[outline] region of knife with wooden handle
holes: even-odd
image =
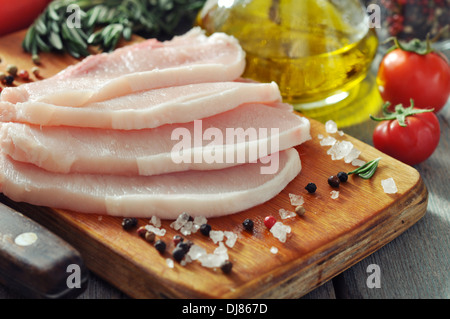
[[[34,221],[0,202],[0,283],[16,291],[26,298],[42,298],[51,299],[74,298],[80,294],[86,289],[89,275],[79,252],[62,239]]]

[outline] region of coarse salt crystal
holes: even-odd
[[[325,129],[327,133],[336,133],[337,131],[337,125],[334,121],[330,120],[325,123]]]
[[[358,158],[361,153],[362,152],[354,147],[353,147],[350,152],[346,155],[345,154],[344,159],[345,163],[350,163],[356,159]]]
[[[302,195],[295,194],[291,193],[289,193],[289,196],[291,205],[295,206],[299,206],[303,204],[304,203],[304,199]]]
[[[196,260],[200,258],[202,256],[207,254],[207,253],[205,249],[195,244],[191,246],[187,254],[192,260]]]
[[[270,231],[273,235],[276,238],[281,242],[285,243],[287,236],[287,234],[291,232],[291,227],[283,224],[282,222],[277,222],[271,227]]]
[[[224,235],[227,239],[225,243],[227,246],[231,248],[234,247],[235,244],[237,240],[237,234],[233,233],[235,232],[228,231],[224,231]]]
[[[166,261],[167,266],[170,268],[174,268],[174,262],[171,258],[167,258]]]
[[[193,223],[191,231],[192,233],[196,233],[200,228],[202,224],[206,224],[207,222],[207,218],[203,216],[198,216],[194,217]]]
[[[188,221],[180,228],[180,232],[185,236],[189,235],[191,234],[192,226],[193,228],[193,223],[192,221]]]
[[[209,236],[214,243],[220,242],[223,241],[224,237],[224,232],[219,230],[220,231],[211,230],[209,234]]]
[[[156,216],[152,216],[150,221],[155,227],[160,228],[161,226],[161,222],[160,218],[159,218]]]
[[[145,228],[146,230],[154,233],[155,235],[163,237],[166,233],[166,230],[163,228],[158,228],[154,226],[149,224],[150,225],[146,225]]]
[[[323,134],[318,134],[317,138],[318,136],[318,139],[323,139],[324,138]]]
[[[320,141],[320,145],[323,146],[331,146],[335,144],[337,140],[333,137],[329,136],[324,138]]]
[[[330,192],[332,200],[333,199],[337,199],[339,196],[339,191],[336,191],[334,190]]]
[[[296,213],[294,211],[290,211],[283,209],[279,209],[279,214],[282,219],[292,218],[296,216]]]
[[[390,194],[398,193],[397,192],[398,190],[394,181],[393,178],[389,178],[384,180],[383,181],[382,179],[381,184],[385,193]]]
[[[327,152],[327,154],[331,155],[333,161],[334,160],[338,160],[342,159],[352,151],[353,145],[351,142],[347,141],[342,141],[340,142],[336,142]]]
[[[337,131],[337,133],[341,136],[345,135],[343,134],[345,133],[341,130]]]
[[[358,159],[355,159],[350,163],[354,166],[361,166],[365,164],[366,162],[362,160],[357,158]]]
[[[277,248],[273,246],[270,248],[270,252],[273,254],[277,254],[278,252],[278,248]]]
[[[228,251],[224,243],[223,242],[219,242],[219,246],[216,248],[215,249],[213,253],[216,255],[220,255],[221,256],[225,259],[228,259],[229,257],[227,251]]]
[[[180,214],[175,221],[170,224],[170,227],[176,229],[174,230],[178,230],[189,220],[190,216],[185,212],[184,212]]]
[[[224,262],[229,259],[228,252],[227,254],[227,249],[223,243],[224,242],[220,242],[218,247],[214,250],[214,253],[210,254],[205,254],[201,255],[198,259],[203,267],[211,268],[220,267],[223,263]]]
[[[194,225],[198,225],[202,226],[200,225],[205,224],[207,223],[207,218],[203,216],[196,216],[193,221]]]
[[[203,255],[198,259],[203,267],[212,268],[220,267],[223,263],[223,262],[227,260],[223,255],[211,254],[205,254],[207,255]]]

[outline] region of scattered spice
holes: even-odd
[[[154,245],[155,249],[161,253],[162,254],[164,253],[166,249],[166,245],[164,241],[160,239],[156,241]]]
[[[183,259],[186,254],[186,251],[181,247],[177,246],[172,252],[172,257],[178,262],[179,262]]]
[[[316,189],[317,191],[317,187],[314,183],[310,182],[310,184],[309,182],[305,188],[309,193],[315,193]]]
[[[202,224],[200,227],[200,231],[203,235],[208,236],[209,236],[211,230],[211,226],[208,224]]]
[[[8,76],[5,76],[4,81],[7,85],[12,85],[14,81],[14,76],[10,75],[6,75]]]
[[[156,237],[155,233],[154,233],[150,231],[146,231],[144,238],[147,242],[151,243],[155,241],[155,237]]]
[[[144,227],[146,226],[142,226],[137,229],[137,233],[140,237],[144,238],[147,231],[148,230]]]
[[[29,74],[27,70],[23,70],[19,71],[17,75],[19,75],[17,76],[23,80],[29,80]]]
[[[304,215],[306,211],[304,207],[302,206],[298,206],[295,208],[295,212],[298,216],[302,216]]]
[[[270,229],[275,225],[276,221],[275,217],[270,215],[270,216],[265,217],[264,222],[265,226],[269,229]]]
[[[254,227],[254,222],[250,219],[245,219],[243,223],[242,223],[245,230],[250,231],[250,232],[253,231]]]
[[[36,67],[36,66],[32,68],[31,71],[35,77],[39,78],[40,76],[40,71],[39,67]]]
[[[126,230],[127,230],[131,229],[137,225],[138,221],[136,218],[124,218],[122,221],[122,228]]]
[[[13,65],[8,65],[6,68],[7,73],[8,73],[13,76],[16,76],[18,71],[18,70],[17,66]]]
[[[187,242],[182,241],[178,243],[177,246],[178,247],[182,249],[183,249],[184,252],[187,253],[193,244],[191,241],[185,241]]]
[[[231,261],[227,260],[226,260],[222,263],[221,268],[222,272],[226,274],[230,273],[232,269],[233,264],[232,263]]]
[[[39,65],[41,61],[40,62],[40,58],[39,55],[35,54],[32,55],[32,60],[34,64]]]
[[[337,176],[341,183],[342,182],[346,182],[348,179],[348,174],[344,172],[339,172],[337,175]]]
[[[328,183],[331,187],[335,187],[335,188],[339,187],[340,183],[340,179],[337,176],[333,175],[328,178]]]

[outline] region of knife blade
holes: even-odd
[[[79,252],[67,242],[36,222],[4,204],[0,202],[0,283],[14,290],[26,298],[47,299],[75,298],[87,288],[89,273]]]

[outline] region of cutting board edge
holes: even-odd
[[[354,229],[343,238],[339,238],[315,251],[311,251],[300,260],[295,260],[269,272],[223,296],[217,296],[212,293],[196,291],[189,289],[189,285],[180,285],[176,283],[160,282],[156,275],[143,278],[138,275],[140,266],[102,242],[94,239],[95,247],[90,240],[88,245],[82,243],[87,240],[86,235],[92,236],[68,220],[71,229],[67,229],[60,219],[64,214],[56,216],[53,209],[15,202],[8,199],[7,203],[22,211],[26,215],[47,227],[79,249],[89,269],[94,273],[131,297],[136,298],[205,298],[210,299],[221,298],[225,299],[232,298],[298,298],[315,289],[379,249],[401,234],[423,217],[426,212],[428,195],[425,184],[419,176],[418,182],[412,187],[410,191],[404,194],[406,205],[400,211],[398,205],[404,202],[395,201],[382,214],[377,214],[372,217],[370,223],[364,223]],[[372,233],[377,234],[386,227],[380,227],[379,220],[384,224],[397,223],[391,233],[382,232],[382,236],[372,245],[367,241]],[[105,270],[104,264],[97,262],[107,255],[110,260],[113,253],[119,262],[121,259],[124,263],[116,262]],[[336,268],[336,264],[344,259],[345,263],[340,267]],[[350,246],[344,246],[342,242],[355,243]],[[255,288],[259,281],[267,284]],[[345,258],[350,251],[351,258]],[[119,271],[122,276],[115,276]],[[360,241],[365,239],[364,246]]]

